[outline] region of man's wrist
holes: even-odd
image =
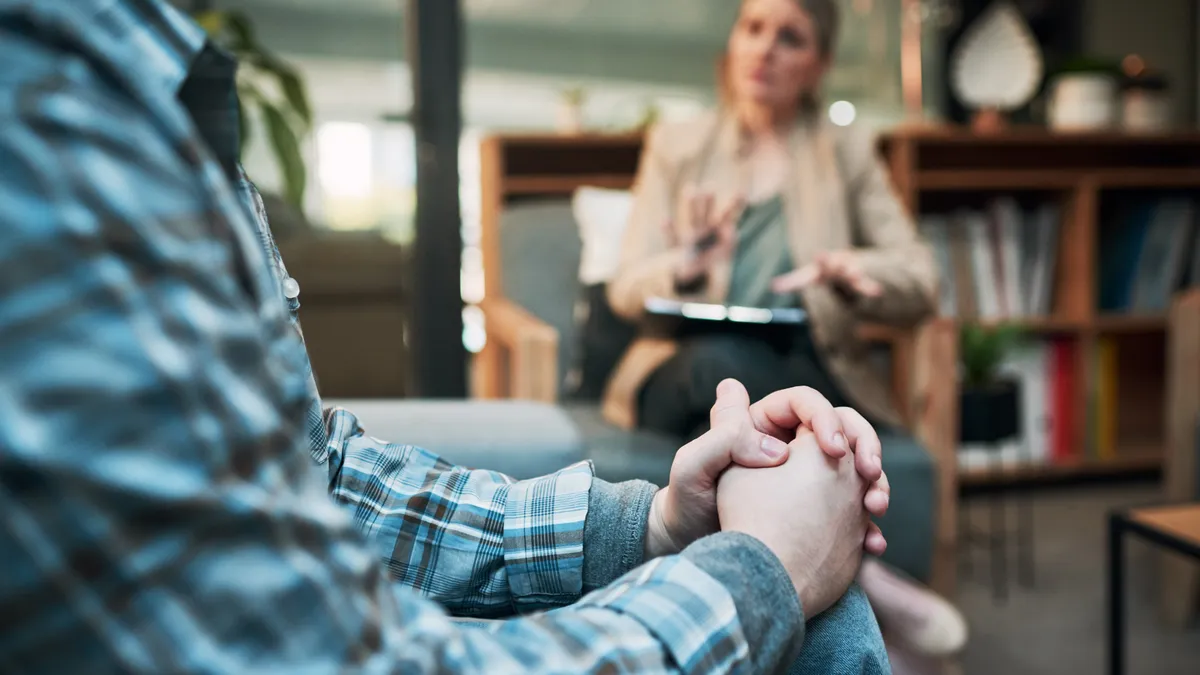
[[[669,486],[661,489],[655,494],[652,500],[647,520],[644,542],[645,559],[650,560],[662,556],[675,554],[682,550],[672,538],[667,530],[664,518],[664,509],[669,492]]]
[[[804,608],[790,581],[791,574],[782,564],[777,554],[756,537],[737,532],[722,532],[701,539],[689,545],[680,555],[723,584],[733,598],[743,631],[749,643],[755,672],[780,672],[780,666],[794,661],[804,641]]]
[[[745,536],[755,540],[773,556],[787,573],[793,588],[804,607],[810,607],[811,580],[807,570],[797,563],[793,556],[788,555],[788,546],[785,542],[779,541],[777,537],[769,536],[757,528],[733,526],[722,531]]]

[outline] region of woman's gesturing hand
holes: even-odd
[[[685,214],[689,221],[684,229],[686,239],[687,255],[676,270],[675,277],[676,286],[681,288],[693,285],[700,281],[716,261],[728,257],[736,244],[736,229],[743,205],[743,198],[735,197],[722,207],[718,207],[712,194],[707,192],[698,192],[689,188],[687,192]]]
[[[828,284],[840,291],[862,297],[871,298],[880,296],[883,290],[880,284],[866,275],[863,270],[857,254],[849,249],[819,254],[812,262],[798,269],[775,278],[772,285],[773,290],[778,293],[795,292],[816,284]]]

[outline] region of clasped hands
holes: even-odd
[[[891,489],[881,466],[881,444],[872,427],[860,414],[849,408],[834,408],[823,395],[805,386],[776,392],[752,405],[744,387],[735,380],[724,380],[718,388],[716,401],[710,412],[711,430],[679,449],[672,466],[669,485],[655,495],[650,512],[645,545],[647,558],[676,553],[698,538],[720,531],[740,532],[757,538],[779,558],[792,581],[808,619],[832,605],[845,591],[856,575],[863,553],[882,554],[887,544],[878,526],[870,522],[870,515],[881,516],[887,511]]]

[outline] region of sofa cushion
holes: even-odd
[[[636,479],[645,480],[663,487],[669,482],[670,467],[681,441],[659,433],[641,430],[625,431],[604,420],[597,406],[581,403],[569,403],[564,406],[564,410],[580,431],[585,455],[594,462],[597,476],[612,483]]]
[[[397,400],[326,400],[323,404],[342,407],[355,414],[367,435],[381,440],[418,446],[432,451],[457,464],[496,471],[521,479],[537,477],[558,470],[585,458],[583,441],[571,418],[561,409],[552,405],[527,401]]]
[[[572,211],[579,230],[582,246],[579,279],[585,286],[608,282],[616,273],[619,267],[624,234],[631,215],[634,199],[630,191],[581,186],[575,192],[572,198]]]

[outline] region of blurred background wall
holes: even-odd
[[[652,104],[662,117],[685,116],[712,101],[713,66],[737,7],[733,0],[557,0],[467,0],[467,66],[463,96],[467,147],[483,129],[552,129],[558,122],[564,92],[582,89],[584,124],[598,131],[634,127]],[[305,149],[315,167],[323,124],[352,123],[370,127],[370,143],[380,155],[397,157],[407,140],[403,116],[410,103],[405,53],[405,24],[402,0],[218,0],[208,3],[218,8],[239,7],[251,16],[263,42],[300,67],[313,97],[318,132]],[[1160,0],[1138,3],[1125,0],[1018,0],[1046,49],[1048,61],[1081,53],[1118,58],[1134,52],[1169,79],[1176,119],[1193,122],[1197,114],[1196,0]],[[845,24],[836,68],[827,88],[828,99],[854,103],[859,122],[883,127],[902,118],[899,76],[899,0],[845,0]],[[964,26],[988,4],[987,0],[924,0],[933,8],[950,7],[951,27],[931,22],[923,28],[925,96],[928,111],[954,119],[962,115],[945,85],[944,56]],[[266,147],[252,147],[246,165],[268,187],[277,180]],[[344,210],[332,219],[345,227],[360,226],[378,216]],[[400,163],[383,162],[378,180],[403,182],[409,177]],[[310,190],[307,210],[317,217],[327,210],[325,190]],[[362,143],[362,128],[331,132],[349,144]]]

